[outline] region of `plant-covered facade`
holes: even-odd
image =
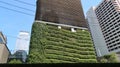
[[[96,57],[95,49],[94,49],[90,34],[87,30],[83,31],[79,29],[78,29],[76,33],[74,32],[72,32],[66,29],[58,29],[57,26],[49,25],[35,22],[33,25],[32,29],[30,45],[30,53],[28,58],[27,63],[95,63],[97,62]]]

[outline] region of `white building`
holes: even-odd
[[[88,22],[92,35],[96,50],[97,48],[100,49],[95,51],[98,53],[100,52],[102,55],[107,54],[113,52],[120,52],[120,0],[103,0],[96,8],[92,8],[88,11],[87,16]],[[100,50],[105,49],[102,51]],[[100,44],[101,42],[101,46]]]
[[[95,7],[92,7],[92,9],[91,7],[87,13],[87,18],[89,29],[91,33],[94,44],[96,52],[98,57],[108,54],[107,46],[106,45],[102,32],[100,28],[99,23],[95,14]]]
[[[27,53],[28,55],[29,49],[29,44],[30,36],[28,32],[23,31],[19,32],[19,33],[16,43],[15,52],[19,50],[25,50]]]

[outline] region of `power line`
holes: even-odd
[[[31,16],[35,16],[32,14],[31,14],[20,11],[12,9],[2,6],[0,6],[0,8],[6,9],[12,11],[16,12],[27,15]]]
[[[6,2],[0,1],[0,3],[2,3],[12,6],[19,8],[26,10],[33,12],[36,12],[30,9],[25,8],[14,5]]]
[[[23,1],[17,0],[13,0],[15,1],[28,5],[36,7],[35,6],[34,4],[27,3]]]

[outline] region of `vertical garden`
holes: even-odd
[[[95,51],[91,38],[90,34],[87,30],[83,31],[79,29],[78,28],[76,33],[66,29],[58,29],[57,26],[49,25],[41,23],[39,23],[35,22],[32,27],[32,30],[30,44],[30,53],[28,58],[27,63],[97,63]]]

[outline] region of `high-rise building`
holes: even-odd
[[[91,33],[94,44],[96,51],[97,56],[100,57],[109,53],[107,49],[106,43],[105,42],[104,37],[101,30],[98,20],[96,16],[95,11],[96,8],[94,7],[92,7],[88,10],[87,15],[88,27]]]
[[[99,27],[100,25],[100,30],[96,30],[98,31],[101,31],[104,38],[104,39],[103,43],[105,40],[106,46],[106,50],[107,48],[108,53],[115,52],[120,52],[120,0],[103,0],[94,10],[95,15],[96,13],[96,19],[97,17],[96,23],[98,20]],[[89,22],[93,22],[93,20],[89,21],[91,20],[88,20],[88,24]]]
[[[57,23],[70,25],[83,27],[87,27],[83,11],[81,3],[81,0],[37,0],[37,7],[35,20],[39,20],[44,21]]]
[[[29,37],[30,37],[29,33],[24,31],[20,31],[17,39],[16,44],[15,51],[23,50],[27,52],[28,55],[29,52]]]
[[[1,31],[0,34],[0,63],[7,63],[9,55],[10,55],[10,52],[6,44],[7,44],[7,39],[2,33]]]

